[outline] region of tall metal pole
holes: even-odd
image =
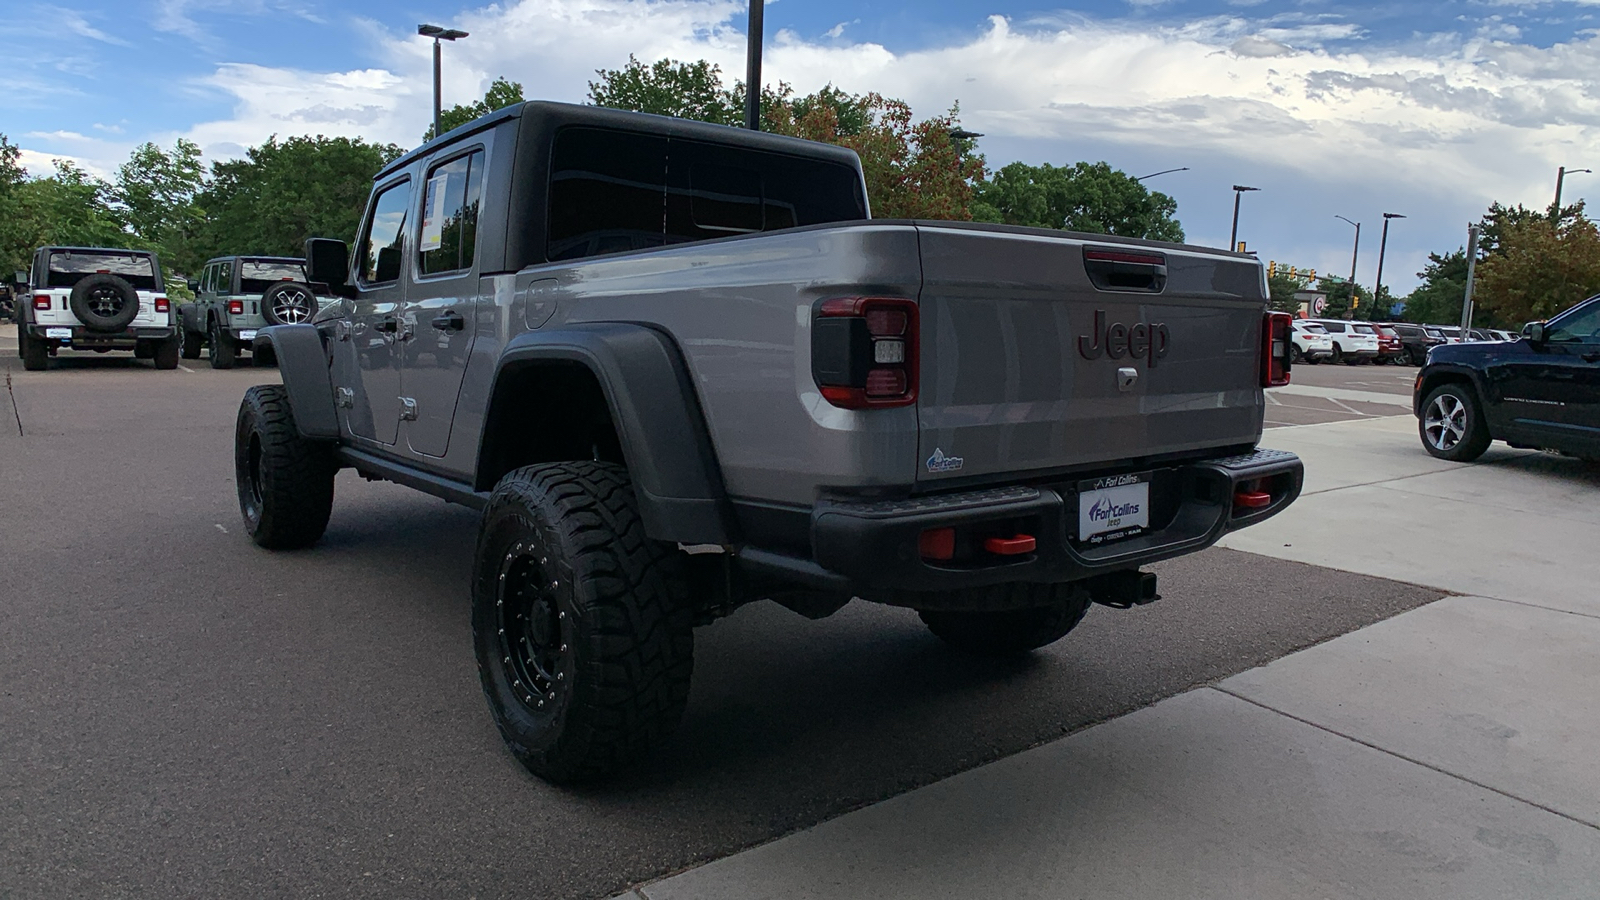
[[[1237,251],[1237,239],[1238,223],[1242,193],[1236,190],[1235,193],[1235,204],[1233,212],[1232,223],[1228,248],[1231,251]]]
[[[435,37],[433,41],[433,116],[434,126],[433,135],[436,139],[442,132],[441,123],[442,90],[441,85],[441,46],[439,38]]]
[[[1359,250],[1359,242],[1361,223],[1357,222],[1355,226],[1355,240],[1352,255],[1352,268],[1350,277],[1351,293],[1350,305],[1347,309],[1346,318],[1352,320],[1358,303],[1357,287],[1356,283],[1357,261]]]
[[[1390,220],[1396,218],[1404,218],[1405,216],[1400,214],[1384,213],[1382,234],[1380,244],[1380,254],[1377,267],[1374,295],[1374,304],[1381,298],[1382,278],[1386,249],[1387,232]]]
[[[1561,197],[1562,193],[1564,177],[1566,170],[1565,166],[1558,167],[1558,176],[1556,184],[1552,218],[1555,221],[1559,221]]]
[[[745,126],[748,130],[761,131],[760,114],[761,71],[762,57],[764,0],[749,0],[749,10],[747,44],[747,63],[745,109]]]
[[[1468,266],[1464,296],[1461,324],[1461,340],[1466,341],[1469,337],[1468,333],[1473,315],[1473,298],[1475,279],[1475,269],[1480,226],[1472,223],[1469,227],[1467,254]]]

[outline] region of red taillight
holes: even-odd
[[[52,307],[52,297],[48,294],[35,294],[33,297],[33,309],[41,311],[49,311]]]
[[[1021,555],[1034,552],[1038,543],[1033,536],[1019,534],[1010,538],[991,537],[985,540],[984,547],[988,552],[998,555]]]
[[[169,312],[170,307],[168,298],[163,296],[154,297],[154,307],[156,312],[161,313]]]
[[[228,310],[231,315],[241,315],[244,311],[244,303],[240,300],[230,300],[228,303]]]
[[[1276,387],[1286,385],[1290,382],[1290,349],[1293,317],[1285,312],[1268,312],[1263,319],[1261,359],[1261,383],[1263,387]]]
[[[812,332],[812,373],[823,397],[831,404],[846,409],[888,408],[913,404],[916,399],[918,371],[918,325],[916,304],[909,300],[890,298],[840,298],[821,303]]]
[[[1240,490],[1234,496],[1234,507],[1239,508],[1256,509],[1268,507],[1272,501],[1271,495],[1267,492]]]

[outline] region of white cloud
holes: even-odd
[[[1421,36],[1406,47],[1374,46],[1359,26],[1323,16],[1213,17],[1170,27],[1063,16],[1016,25],[1000,16],[957,44],[903,53],[837,36],[811,41],[786,31],[769,43],[765,75],[807,92],[827,84],[903,97],[927,115],[960,101],[965,126],[983,132],[991,163],[1048,151],[1054,163],[1083,158],[1214,162],[1217,181],[1276,173],[1283,186],[1274,200],[1263,194],[1254,207],[1319,202],[1350,204],[1310,213],[1318,223],[1335,211],[1409,203],[1411,231],[1422,231],[1423,208],[1454,227],[1492,200],[1538,202],[1556,165],[1600,158],[1600,38],[1586,35],[1548,49],[1483,37]],[[530,96],[581,102],[595,68],[616,68],[632,53],[642,60],[704,58],[720,64],[729,83],[743,71],[744,0],[519,0],[459,17],[450,23],[473,34],[445,50],[445,103],[475,99],[497,74],[523,82]],[[366,34],[383,68],[324,73],[239,65],[222,66],[205,84],[235,98],[232,116],[189,131],[211,156],[264,140],[270,134],[349,134],[412,146],[428,124],[431,101],[430,43],[366,23]],[[1227,222],[1194,212],[1195,181],[1169,181],[1192,237],[1225,241]],[[1393,256],[1408,238],[1391,235],[1389,273],[1406,274],[1421,266]],[[1325,266],[1348,251],[1348,236],[1328,230]],[[1292,206],[1284,206],[1283,228],[1294,226]]]

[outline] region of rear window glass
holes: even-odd
[[[1374,330],[1371,326],[1361,325],[1355,325],[1351,327],[1351,332],[1359,334],[1375,334]]]
[[[306,281],[303,264],[296,261],[265,261],[245,260],[240,263],[240,291],[244,294],[261,294],[274,284],[283,281]]]
[[[852,167],[836,163],[685,140],[574,126],[558,132],[553,146],[547,255],[552,261],[866,217],[859,177]]]
[[[1299,329],[1305,332],[1313,334],[1326,334],[1329,332],[1323,326],[1315,323],[1307,323],[1298,325]]]
[[[101,273],[117,275],[130,282],[136,290],[158,291],[153,260],[149,255],[75,251],[53,251],[49,254],[47,286],[53,288],[71,288],[86,275]]]

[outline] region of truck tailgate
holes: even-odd
[[[1263,404],[1259,370],[1262,321],[1266,305],[1260,263],[1224,252],[991,226],[918,223],[922,265],[918,482],[997,480],[1051,471],[1113,467],[1154,456],[1254,444],[1261,435]]]

